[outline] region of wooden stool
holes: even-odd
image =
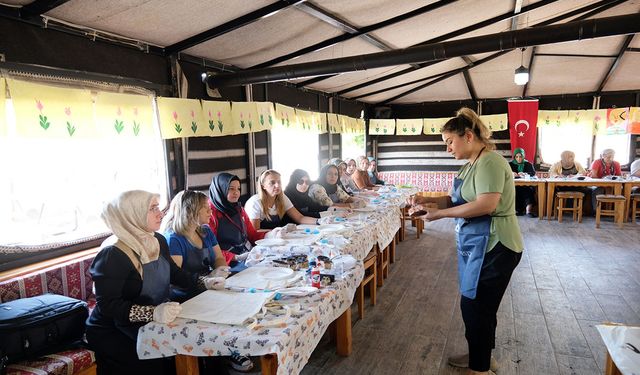
[[[584,193],[575,191],[562,191],[556,193],[556,198],[557,202],[556,206],[558,218],[558,222],[561,223],[563,218],[564,211],[569,211],[573,213],[573,221],[577,220],[580,224],[582,221],[582,212]],[[564,204],[566,199],[574,199],[573,207],[565,207]]]
[[[631,203],[630,201],[631,207],[631,222],[635,223],[635,222],[637,215],[640,215],[640,206],[639,208],[640,200],[640,194],[632,194],[631,197]]]
[[[405,227],[406,229],[405,220],[411,220],[412,225],[416,228],[416,238],[419,239],[424,227],[424,221],[420,219],[414,218],[409,215],[408,212],[409,207],[404,207],[401,212],[401,220],[400,241],[403,241],[405,238]]]
[[[358,307],[359,318],[363,320],[364,314],[364,287],[369,283],[370,293],[370,301],[372,306],[376,306],[376,299],[377,259],[377,255],[374,248],[374,251],[369,252],[363,261],[365,274],[363,279],[356,291],[356,296]]]
[[[614,221],[621,229],[623,225],[625,197],[621,195],[608,195],[602,194],[596,196],[597,203],[596,216],[596,228],[600,227],[600,216],[614,216]],[[613,210],[607,209],[603,209],[602,206],[603,203],[613,203],[614,206]]]

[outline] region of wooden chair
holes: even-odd
[[[380,287],[384,285],[384,279],[388,277],[389,268],[390,250],[390,246],[388,246],[381,251],[377,250],[380,249],[376,243],[373,250],[377,253],[377,286]]]
[[[405,232],[406,226],[405,221],[410,220],[412,224],[416,229],[416,238],[419,239],[424,227],[424,222],[423,220],[411,217],[408,213],[408,207],[404,207],[401,211],[401,224],[400,237],[400,241],[404,241],[405,237]]]
[[[610,195],[602,194],[596,196],[597,205],[596,214],[596,228],[600,228],[600,216],[610,216],[614,217],[614,222],[622,229],[624,215],[625,197],[621,195]],[[605,209],[601,206],[605,203],[612,203],[614,208],[612,209]]]
[[[632,194],[631,197],[631,203],[630,201],[631,209],[631,222],[635,223],[635,222],[637,215],[640,215],[640,206],[639,208],[640,202],[640,194]]]
[[[563,218],[564,211],[568,211],[573,213],[573,221],[577,220],[580,224],[582,221],[582,213],[584,193],[575,191],[561,191],[556,193],[556,201],[555,206],[557,210],[558,222],[561,223]],[[573,207],[565,207],[565,200],[573,198],[574,202]]]
[[[376,248],[373,249],[363,260],[365,275],[359,286],[357,287],[356,296],[358,307],[359,318],[363,320],[364,314],[364,289],[367,284],[369,285],[370,295],[370,302],[372,306],[376,305],[377,260]]]

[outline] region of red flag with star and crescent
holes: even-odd
[[[518,148],[524,149],[526,158],[533,164],[535,159],[537,132],[538,106],[538,100],[514,100],[508,102],[508,113],[509,127],[511,146],[511,150]]]

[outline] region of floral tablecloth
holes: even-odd
[[[260,328],[260,320],[256,329],[251,330],[243,326],[235,326],[209,323],[193,320],[177,319],[168,325],[152,322],[140,328],[137,343],[138,356],[142,359],[150,359],[181,354],[195,356],[227,356],[234,352],[244,355],[258,356],[268,354],[276,354],[278,359],[278,374],[299,374],[329,325],[351,306],[355,292],[364,276],[363,262],[358,261],[354,268],[344,272],[343,279],[332,284],[309,296],[297,298],[285,298],[280,301],[291,306],[301,306],[280,327]],[[275,319],[275,315],[268,314],[265,319]]]

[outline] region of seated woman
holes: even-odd
[[[305,170],[297,169],[293,171],[285,190],[285,194],[291,201],[294,207],[302,214],[309,217],[320,218],[320,212],[325,211],[329,208],[329,206],[316,203],[308,194],[310,179],[308,174]]]
[[[341,168],[341,174],[340,178],[341,182],[345,189],[345,191],[353,193],[354,192],[360,190],[353,180],[353,175],[357,169],[355,160],[351,158],[347,158],[343,160],[346,165],[344,171]]]
[[[586,175],[586,171],[579,163],[575,161],[575,156],[574,152],[566,150],[562,152],[560,161],[552,165],[550,169],[549,168],[550,177],[572,177],[578,175]]]
[[[125,192],[106,204],[101,217],[114,235],[103,242],[101,250],[93,261],[90,271],[94,284],[97,304],[87,321],[86,337],[91,349],[95,351],[99,374],[169,374],[175,371],[173,358],[144,360],[138,358],[136,347],[138,329],[148,322],[171,323],[182,309],[177,302],[169,302],[170,283],[188,289],[211,287],[216,281],[208,277],[194,278],[175,264],[169,254],[169,249],[165,238],[156,232],[160,227],[163,215],[159,207],[159,195],[138,190]]]
[[[591,166],[590,177],[595,178],[604,178],[610,176],[621,176],[621,167],[619,163],[614,160],[615,152],[613,149],[605,149],[601,152],[599,160],[594,160]],[[605,194],[605,189],[601,187],[591,187],[591,199],[592,207],[595,209],[597,203],[596,196],[600,194]]]
[[[329,206],[344,207],[351,207],[351,204],[358,204],[358,200],[350,196],[338,185],[339,177],[339,173],[338,168],[334,165],[330,164],[322,167],[317,181],[310,186],[308,193],[312,200],[318,204]]]
[[[521,216],[526,212],[527,216],[532,217],[538,216],[533,212],[532,208],[535,201],[535,194],[534,187],[530,186],[515,186],[516,197],[515,199],[516,215]],[[521,148],[515,148],[513,155],[513,160],[509,163],[515,179],[522,178],[526,176],[535,176],[536,172],[532,164],[525,159],[525,151]]]
[[[272,229],[286,224],[285,218],[285,214],[294,222],[298,224],[318,224],[317,219],[315,218],[302,215],[293,205],[289,198],[283,193],[281,182],[281,176],[277,171],[271,170],[265,170],[258,179],[259,191],[246,202],[245,209],[255,229]]]
[[[378,179],[377,163],[376,159],[372,157],[368,157],[369,163],[370,163],[368,169],[367,169],[369,177],[371,181],[374,185],[385,185],[385,181]]]
[[[215,235],[228,263],[232,267],[231,272],[238,272],[245,269],[244,262],[249,252],[256,241],[264,238],[266,232],[255,230],[247,214],[239,201],[241,190],[240,180],[238,176],[223,172],[213,177],[209,189],[209,206],[212,212],[209,221],[209,226]]]
[[[339,158],[333,158],[329,160],[327,164],[336,166],[338,168],[339,174],[338,184],[345,192],[351,196],[353,195],[353,191],[345,186],[343,183],[343,176],[344,176],[346,172],[347,166],[346,162]],[[350,179],[349,177],[346,178]]]
[[[222,253],[215,236],[207,224],[211,215],[211,209],[209,208],[207,196],[201,192],[186,190],[178,193],[171,202],[168,212],[163,221],[162,227],[169,246],[170,255],[176,264],[195,278],[199,276],[207,276],[213,272],[212,276],[222,277],[220,289],[224,288],[224,279],[228,276],[229,268]],[[179,302],[183,302],[195,296],[199,291],[183,288],[176,286],[171,287],[171,299]]]
[[[368,174],[369,162],[368,158],[365,156],[359,156],[357,159],[357,165],[358,169],[353,173],[352,177],[356,185],[359,189],[375,190],[377,188],[371,181]]]

